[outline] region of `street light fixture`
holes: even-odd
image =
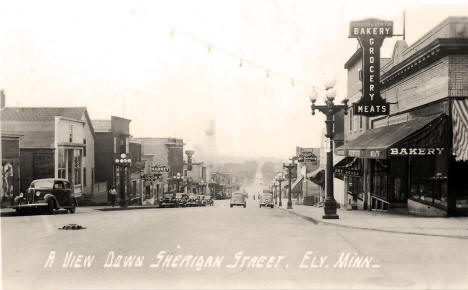
[[[335,105],[334,101],[336,94],[336,90],[333,88],[335,84],[335,80],[333,79],[325,83],[326,95],[325,105],[316,106],[315,104],[317,97],[317,93],[314,89],[310,96],[312,115],[315,115],[315,109],[326,115],[326,137],[330,139],[330,146],[327,150],[326,177],[326,196],[324,204],[324,212],[323,219],[338,219],[337,210],[337,204],[334,198],[333,185],[333,142],[335,133],[334,130],[334,115],[342,110],[346,116],[348,108],[348,99],[343,99],[343,105]]]
[[[177,194],[179,191],[179,185],[183,178],[180,173],[177,173],[177,175],[173,176],[173,179],[176,181],[177,185]]]
[[[282,173],[278,172],[278,176],[276,177],[279,184],[279,207],[282,207],[282,186],[281,184],[284,180],[285,182],[285,179]]]
[[[287,169],[288,171],[288,181],[289,179],[288,188],[288,196],[287,209],[292,209],[292,205],[291,190],[291,184],[292,170],[298,165],[296,165],[293,160],[291,163],[287,164],[283,164],[283,168]]]
[[[120,158],[116,158],[114,161],[116,167],[120,169],[120,206],[124,208],[128,207],[128,203],[125,190],[125,168],[130,166],[132,162],[131,158],[127,158],[128,156],[124,153],[120,154]]]

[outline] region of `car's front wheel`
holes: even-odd
[[[246,204],[244,204],[243,207],[246,208]]]
[[[54,214],[54,212],[55,206],[54,201],[53,199],[49,199],[47,203],[47,207],[46,210],[47,214]]]
[[[230,207],[232,208],[233,206],[231,203]]]

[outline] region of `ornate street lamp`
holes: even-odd
[[[173,179],[176,181],[177,185],[177,191],[176,193],[180,192],[179,191],[179,185],[183,178],[180,173],[177,173],[177,175],[173,176]]]
[[[289,179],[288,188],[288,196],[287,209],[292,209],[292,205],[291,190],[291,184],[292,170],[297,167],[293,160],[291,163],[287,164],[283,164],[283,168],[287,169],[288,171],[288,181]]]
[[[120,169],[120,206],[124,208],[128,207],[128,203],[125,190],[125,168],[130,166],[132,162],[131,158],[127,158],[127,154],[123,153],[119,156],[121,157],[114,160],[115,167]]]
[[[334,114],[342,110],[346,116],[348,107],[347,105],[348,99],[343,99],[343,105],[334,105],[334,99],[336,95],[336,90],[333,88],[335,84],[335,80],[333,79],[326,83],[325,82],[326,96],[325,105],[317,106],[315,104],[317,97],[315,89],[310,96],[312,115],[315,115],[315,110],[318,110],[326,115],[326,137],[330,139],[330,146],[327,150],[326,177],[326,196],[324,204],[324,212],[323,219],[338,219],[339,217],[336,212],[337,210],[337,204],[334,198],[333,185],[333,142],[335,133],[334,130]]]
[[[281,185],[284,180],[285,182],[285,179],[282,173],[279,172],[277,177],[276,178],[279,184],[279,207],[282,207],[282,185]]]

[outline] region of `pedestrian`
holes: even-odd
[[[116,200],[117,192],[115,188],[115,186],[112,186],[110,190],[109,191],[112,207],[114,207]]]

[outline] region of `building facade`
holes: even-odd
[[[468,213],[468,185],[462,179],[468,172],[468,69],[468,17],[450,17],[431,30],[410,47],[402,40],[397,41],[391,59],[382,59],[380,84],[382,97],[390,104],[390,115],[374,117],[355,116],[351,109],[345,120],[345,144],[336,150],[339,155],[346,156],[345,161],[334,170],[345,174],[345,193],[357,200],[358,208],[380,210],[390,210],[406,212],[419,215],[442,216],[464,214]],[[344,66],[348,71],[348,97],[351,102],[357,102],[361,95],[361,51],[357,50]]]
[[[96,158],[95,163],[96,170],[95,174],[96,182],[101,183],[105,183],[106,193],[102,192],[107,198],[108,202],[110,200],[109,191],[110,187],[115,187],[120,197],[120,191],[124,190],[128,193],[128,184],[130,169],[129,167],[123,168],[116,165],[115,160],[120,158],[121,154],[125,154],[129,157],[133,159],[130,155],[130,148],[129,144],[130,132],[130,128],[129,128],[131,120],[115,116],[111,116],[111,120],[93,120],[92,122],[95,129],[95,154]]]
[[[3,131],[1,135],[1,139],[2,177],[2,190],[1,203],[2,207],[5,206],[9,206],[14,197],[19,195],[20,191],[20,149],[19,144],[21,135],[15,134],[9,134]]]
[[[94,130],[85,107],[45,108],[7,107],[2,112],[2,131],[10,132],[24,136],[20,139],[20,173],[20,190],[24,191],[29,185],[32,180],[42,178],[64,178],[69,180],[73,185],[75,197],[79,197],[83,194],[92,194],[94,181]]]

